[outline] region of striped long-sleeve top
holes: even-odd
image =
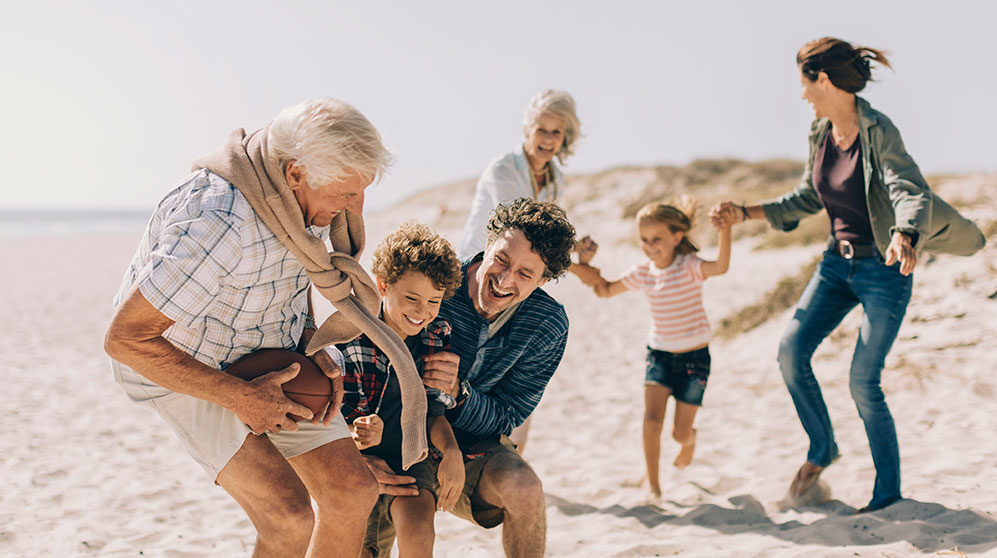
[[[477,440],[501,434],[509,434],[531,414],[539,403],[545,389],[563,356],[568,334],[568,319],[563,306],[538,287],[519,306],[515,314],[503,328],[489,339],[488,334],[489,322],[478,314],[467,291],[467,267],[480,260],[480,256],[463,263],[464,280],[454,296],[443,302],[439,316],[452,324],[451,349],[460,356],[459,377],[468,381],[470,392],[463,404],[446,413],[463,448]]]
[[[644,292],[650,304],[651,324],[648,340],[649,347],[661,351],[682,352],[709,342],[711,338],[711,331],[702,300],[702,284],[705,279],[702,270],[703,260],[694,254],[678,255],[668,268],[659,269],[649,260],[634,266],[621,278],[623,284],[629,288]]]

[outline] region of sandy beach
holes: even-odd
[[[791,311],[779,310],[757,328],[712,342],[713,372],[696,425],[699,435],[694,464],[679,472],[670,465],[678,446],[667,437],[663,442],[661,500],[649,501],[640,444],[644,348],[649,311],[641,295],[632,292],[609,300],[598,299],[574,277],[563,278],[547,290],[565,305],[572,324],[566,355],[535,414],[526,456],[543,480],[547,503],[549,557],[725,556],[802,557],[997,556],[997,494],[991,481],[997,466],[997,318],[997,201],[992,197],[997,175],[964,175],[932,185],[988,232],[988,248],[970,258],[929,257],[916,268],[913,299],[882,376],[899,435],[905,500],[879,512],[854,517],[851,512],[869,502],[874,472],[863,427],[848,392],[847,370],[861,314],[855,310],[818,351],[815,361],[843,457],[823,474],[832,500],[817,506],[786,508],[779,503],[806,454],[806,440],[775,362],[777,343]],[[0,238],[0,258],[6,271],[0,283],[0,351],[5,389],[0,390],[0,412],[8,426],[0,441],[0,556],[200,557],[250,555],[254,537],[252,525],[222,489],[213,486],[156,415],[129,402],[113,380],[101,345],[112,299],[141,234],[129,233]],[[704,297],[713,325],[747,305],[760,302],[783,278],[793,276],[822,252],[818,242],[756,251],[764,236],[740,236],[735,242],[730,273],[707,282]],[[615,190],[597,190],[597,178],[571,178],[566,206],[580,233],[593,235],[603,246],[594,263],[612,278],[641,258],[622,208],[645,190],[635,171],[619,171]],[[456,242],[474,182],[465,182],[436,190],[368,217],[368,258],[378,240],[405,218],[417,218]],[[501,557],[500,530],[480,530],[449,515],[437,515],[437,557]],[[703,258],[712,259],[716,249],[704,241]],[[697,235],[707,240],[715,234],[704,227]]]

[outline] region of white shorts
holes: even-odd
[[[134,402],[151,407],[169,424],[191,455],[214,481],[222,469],[241,447],[252,430],[239,419],[236,414],[216,404],[194,397],[170,391],[150,381],[130,368],[111,359],[111,366],[115,379]],[[342,415],[336,415],[328,427],[308,421],[300,421],[298,430],[265,434],[285,458],[291,458],[334,441],[351,436]]]

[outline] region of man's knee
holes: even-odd
[[[377,499],[377,482],[364,461],[357,453],[344,452],[328,455],[327,465],[319,468],[311,467],[313,476],[317,470],[320,477],[309,483],[309,490],[319,508],[328,507],[355,510],[359,513],[368,514]]]
[[[266,538],[276,538],[284,540],[303,540],[307,542],[311,536],[315,520],[310,498],[306,490],[295,490],[278,493],[268,499],[265,505],[260,507],[261,513],[255,515],[252,519],[261,537]]]
[[[327,475],[316,486],[312,487],[312,496],[320,508],[324,506],[333,506],[343,509],[348,508],[357,510],[367,515],[373,507],[378,496],[378,484],[362,459],[349,459],[344,463],[330,464]]]
[[[482,474],[482,482],[500,497],[501,501],[495,503],[508,511],[522,508],[543,507],[544,499],[542,483],[540,479],[529,465],[516,454],[501,454],[494,457],[487,465]]]

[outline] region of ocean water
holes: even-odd
[[[102,233],[142,233],[151,215],[151,208],[147,210],[22,210],[0,209],[0,238],[32,236],[57,236]]]

